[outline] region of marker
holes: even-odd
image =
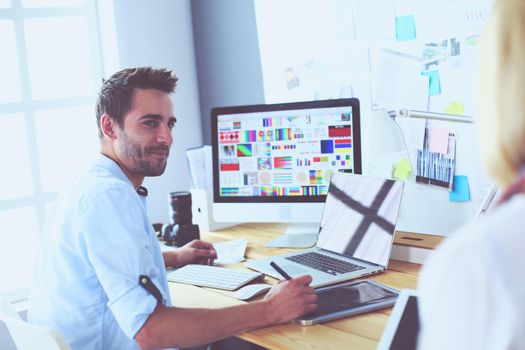
[[[270,264],[281,276],[287,280],[291,280],[291,278],[282,268],[278,266],[275,262],[271,261]]]

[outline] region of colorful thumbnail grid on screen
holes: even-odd
[[[218,116],[218,151],[220,196],[315,196],[327,194],[330,177],[333,172],[353,172],[353,136],[351,107],[343,109],[339,108],[311,111],[282,111],[277,116],[274,111],[270,117],[262,112],[231,116]]]

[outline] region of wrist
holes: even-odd
[[[265,298],[257,303],[261,303],[262,312],[259,314],[263,315],[263,321],[266,327],[267,326],[274,325],[278,323],[278,314],[279,310],[276,310],[273,303],[272,299],[268,298],[268,299]]]
[[[163,256],[165,267],[178,267],[177,264],[177,256],[176,252],[165,252],[164,251]]]

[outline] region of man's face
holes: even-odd
[[[131,109],[124,117],[124,124],[123,129],[117,128],[117,141],[115,151],[127,174],[133,177],[158,176],[162,174],[166,168],[169,151],[173,140],[171,131],[177,121],[173,115],[173,106],[169,94],[153,89],[136,89],[133,96]]]

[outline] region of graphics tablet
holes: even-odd
[[[417,349],[417,339],[419,331],[419,323],[417,297],[415,290],[406,289],[401,291],[390,317],[377,349],[380,350],[385,350],[389,349],[394,350],[400,349],[407,350]]]
[[[311,325],[380,309],[393,306],[398,296],[398,291],[374,281],[364,280],[331,286],[317,289],[316,294],[318,295],[317,308],[314,312],[304,315],[295,321],[302,325]]]

